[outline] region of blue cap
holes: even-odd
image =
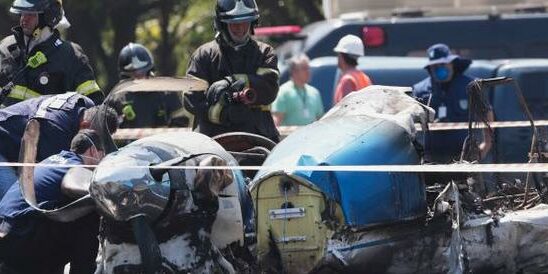
[[[425,69],[432,65],[452,63],[456,61],[467,67],[469,66],[471,62],[470,60],[461,58],[460,55],[452,54],[449,48],[446,44],[439,43],[433,45],[427,49],[427,55],[430,61],[426,64]]]

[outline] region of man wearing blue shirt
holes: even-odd
[[[474,79],[464,73],[471,64],[471,60],[465,59],[456,54],[452,54],[448,46],[444,44],[435,44],[427,50],[429,61],[425,67],[430,76],[413,86],[413,95],[424,104],[428,105],[436,111],[436,122],[468,122],[469,116],[469,105],[466,87]],[[429,162],[444,164],[459,160],[465,139],[468,134],[466,129],[447,131],[429,132],[425,137],[425,159]],[[492,143],[492,133],[487,128],[483,130],[483,140],[478,146],[480,159],[483,163],[492,161],[488,155]],[[484,185],[479,187],[478,194],[496,192],[496,184],[491,174],[486,174],[482,180]],[[444,173],[431,173],[426,176],[427,183],[443,183],[455,177]],[[494,116],[492,110],[487,113],[487,121],[494,121]]]
[[[94,121],[102,120],[97,116],[103,114],[106,118],[107,128],[112,130],[108,133],[113,133],[117,128],[117,116],[113,109],[101,113],[98,107],[94,107],[94,103],[88,97],[72,92],[51,96],[44,96],[24,101],[0,110],[0,162],[17,162],[22,138],[28,121],[32,119],[38,120],[40,124],[40,135],[38,144],[37,161],[40,161],[63,150],[68,150],[72,139],[80,129],[87,128],[97,129],[98,125]],[[16,179],[15,170],[10,167],[0,167],[0,199]]]
[[[423,103],[433,108],[436,112],[436,122],[468,122],[469,117],[467,86],[473,79],[464,73],[466,69],[470,66],[472,60],[464,59],[457,55],[451,53],[449,47],[444,44],[435,44],[427,50],[429,61],[425,68],[428,72],[430,76],[423,80],[413,86],[413,93],[416,98]],[[453,130],[455,131],[430,132],[426,137],[425,150],[430,161],[438,163],[448,163],[459,159],[460,154],[464,140],[467,135],[467,130]],[[492,136],[487,129],[484,133],[484,141],[478,146],[481,154],[480,158],[484,158],[490,150]],[[493,114],[490,110],[488,120],[493,121]]]
[[[0,202],[0,263],[6,268],[22,273],[60,273],[66,264],[70,262],[71,268],[70,273],[93,273],[95,269],[98,244],[97,238],[99,217],[95,213],[91,213],[72,222],[63,223],[51,220],[42,215],[24,200],[19,184],[13,184]],[[95,165],[105,156],[99,135],[93,130],[86,129],[81,131],[73,138],[69,151],[62,151],[45,159],[40,163],[59,165],[59,167],[49,166],[45,167],[37,166],[34,170],[34,185],[37,203],[41,209],[52,210],[63,206],[71,202],[75,196],[69,196],[67,182],[63,180],[70,168],[65,165]]]

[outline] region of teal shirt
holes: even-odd
[[[319,92],[317,89],[307,84],[305,85],[304,89],[297,88],[291,80],[281,85],[276,99],[272,105],[272,112],[284,113],[284,118],[281,125],[288,126],[305,125],[315,121],[324,114],[323,105]]]

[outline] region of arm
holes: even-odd
[[[430,101],[432,92],[432,87],[431,85],[430,78],[427,78],[413,85],[412,90],[412,94],[415,99],[421,103],[425,105],[429,106]]]
[[[263,49],[259,48],[259,50],[262,50],[261,55],[262,61],[256,70],[255,74],[238,74],[232,75],[237,79],[242,79],[248,87],[255,90],[257,94],[257,98],[253,105],[267,105],[272,103],[276,98],[279,87],[278,83],[279,79],[279,72],[277,66],[277,57],[272,47],[267,46]]]
[[[74,60],[75,58],[73,67],[71,71],[73,74],[71,78],[73,82],[71,83],[69,89],[88,97],[97,105],[101,104],[105,97],[99,86],[96,81],[94,73],[89,63],[88,57],[84,53],[80,46],[74,43],[71,43],[75,55]]]
[[[14,75],[19,68],[18,63],[16,59],[20,56],[20,51],[13,36],[9,36],[0,41],[0,86],[4,86],[9,82],[13,80]]]
[[[202,64],[208,64],[212,62],[207,59],[210,58],[210,54],[207,54],[204,48],[200,47],[192,53],[190,57],[186,72],[188,76],[191,76],[207,81],[211,86],[212,82],[210,78],[207,67]]]
[[[325,114],[324,111],[323,101],[322,103],[321,98],[319,98],[319,103],[317,107],[316,120],[318,120]]]
[[[324,114],[324,107],[322,98],[319,91],[314,87],[310,86],[311,90],[312,89],[314,95],[315,105],[314,103],[315,109],[315,116],[316,120],[319,120]]]
[[[283,84],[282,87],[275,100],[273,101],[272,106],[271,112],[274,123],[276,127],[281,126],[285,118],[285,114],[287,111],[287,98],[284,94],[288,94],[283,91],[285,86]]]

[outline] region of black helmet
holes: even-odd
[[[53,28],[60,22],[63,17],[64,13],[61,0],[14,0],[10,8],[10,12],[15,14],[28,13],[38,13],[40,17],[39,27],[49,26]]]
[[[130,43],[121,50],[118,58],[118,62],[119,72],[122,78],[130,78],[136,73],[140,73],[144,75],[151,76],[154,65],[154,61],[152,55],[148,49],[142,45],[137,43]]]
[[[241,46],[247,43],[247,41],[243,43],[238,43],[233,40],[228,32],[227,23],[232,23],[251,22],[251,27],[250,31],[253,35],[253,27],[257,24],[259,16],[259,11],[255,0],[217,0],[214,25],[217,32],[217,37],[221,36],[222,40],[232,47],[236,47]]]

